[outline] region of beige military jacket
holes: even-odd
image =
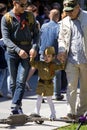
[[[58,40],[59,49],[58,47],[59,53],[62,52],[67,52],[67,54],[68,54],[70,47],[71,40],[70,42],[71,38],[71,31],[72,33],[71,26],[71,18],[69,16],[65,17],[62,21],[61,19],[60,30]],[[87,11],[85,11],[81,9],[80,8],[80,13],[78,17],[79,22],[80,20],[82,30],[83,32],[83,39],[82,37],[83,42],[83,46],[84,52],[87,58]]]

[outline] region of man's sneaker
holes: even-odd
[[[22,108],[20,106],[20,108],[16,110],[14,108],[11,112],[11,115],[18,114],[23,114]]]
[[[18,110],[12,110],[11,113],[11,115],[18,114],[19,114]]]
[[[66,120],[76,120],[77,119],[77,115],[76,115],[69,113],[68,112],[67,116],[62,117],[59,119]]]
[[[69,119],[76,119],[78,117],[74,114],[68,113],[67,116]]]
[[[64,95],[59,95],[61,96],[57,96],[55,99],[55,100],[60,101],[64,99]]]
[[[3,94],[0,90],[0,97],[3,97]]]
[[[21,107],[18,109],[18,113],[20,114],[23,114],[23,111]]]

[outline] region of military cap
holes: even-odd
[[[64,0],[63,3],[64,9],[62,10],[68,12],[73,10],[76,5],[78,4],[78,0]]]
[[[51,47],[47,47],[44,52],[44,55],[49,55],[50,54],[54,55],[55,54],[55,50],[54,47],[50,46]]]

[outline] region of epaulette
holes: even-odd
[[[12,25],[12,17],[8,11],[5,15],[6,20],[7,24],[11,23]]]

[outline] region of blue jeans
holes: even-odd
[[[10,86],[12,93],[13,98],[12,99],[12,106],[10,107],[16,108],[20,107],[22,104],[22,99],[24,94],[25,88],[25,84],[28,74],[30,65],[29,67],[29,59],[22,59],[17,55],[19,54],[8,52],[6,52],[6,57],[9,71],[10,77]]]
[[[10,86],[10,75],[8,75],[7,80],[8,92],[8,94],[12,94],[12,92]]]
[[[56,71],[54,79],[53,78],[54,84],[54,94],[56,98],[61,95],[61,70],[57,71]]]
[[[7,93],[7,81],[8,69],[6,68],[4,69],[0,69],[0,91],[4,93],[4,94]]]

